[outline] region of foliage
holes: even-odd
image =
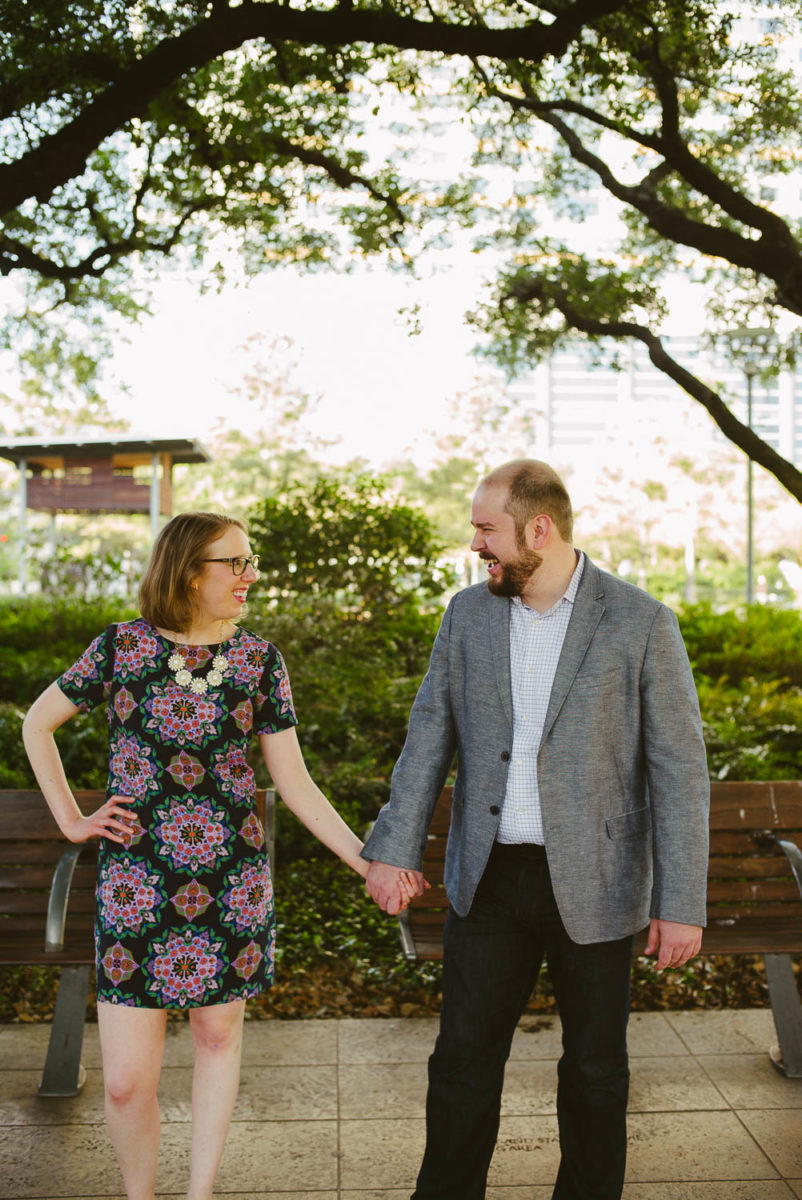
[[[697,680],[705,677],[712,680],[722,679],[732,685],[738,685],[750,677],[774,681],[786,681],[802,689],[802,618],[798,610],[779,610],[759,605],[750,606],[746,611],[714,612],[709,605],[686,606],[679,614],[680,627]]]
[[[797,609],[785,611],[755,605],[742,612],[714,613],[707,605],[688,607],[680,615],[680,624],[692,664],[699,696],[710,774],[718,779],[798,779],[802,757],[802,616]]]
[[[408,708],[422,675],[438,614],[419,610],[413,600],[390,609],[377,604],[361,620],[329,598],[296,593],[259,606],[246,623],[277,641],[287,654],[301,720],[300,735],[313,776],[322,783],[344,815],[359,830],[386,797],[390,771],[404,737]],[[276,883],[278,963],[276,988],[249,1004],[249,1016],[422,1015],[438,1011],[441,971],[438,964],[410,965],[400,955],[396,922],[383,916],[366,896],[360,880],[325,853],[279,804]],[[802,738],[802,619],[798,613],[752,608],[745,613],[717,613],[700,604],[679,614],[699,685],[711,773],[730,778],[798,778]],[[74,659],[104,625],[125,615],[109,606],[30,600],[2,604],[0,627],[1,678],[7,682],[0,706],[0,738],[5,748],[0,787],[29,786],[18,730],[25,706],[45,684]],[[759,1006],[767,1004],[765,981],[758,959],[703,958],[679,971],[657,975],[649,961],[637,959],[633,975],[633,1010]],[[106,729],[102,713],[76,717],[60,735],[69,777],[77,786],[104,786]],[[52,1013],[57,972],[40,968],[4,969],[0,1020],[48,1019]],[[553,1012],[553,998],[545,975],[527,1009],[532,1014]]]
[[[772,7],[769,19],[743,9],[752,26],[742,27],[735,9],[708,1],[665,0],[652,4],[633,3],[607,15],[574,42],[559,64],[533,64],[520,60],[478,68],[485,85],[473,102],[483,124],[479,162],[500,159],[534,180],[507,203],[505,218],[488,233],[487,241],[511,253],[489,303],[473,316],[490,338],[489,353],[513,371],[570,339],[590,340],[603,355],[618,339],[635,338],[647,346],[652,362],[705,407],[728,438],[775,475],[797,499],[802,499],[802,474],[735,418],[717,389],[671,358],[660,338],[667,282],[680,277],[707,297],[709,329],[721,335],[739,326],[768,326],[780,332],[773,367],[796,359],[802,310],[802,246],[795,211],[770,202],[799,159],[801,126],[798,82],[783,56],[787,39],[798,31],[799,4]],[[588,201],[601,194],[605,207],[605,231],[601,245],[591,240],[601,223],[588,223],[589,239],[581,231]],[[543,213],[562,208],[564,234],[543,233]],[[754,35],[758,23],[772,27],[762,38]]]
[[[262,587],[255,590],[248,626],[277,644],[286,657],[300,722],[299,735],[312,775],[356,828],[364,828],[387,797],[390,773],[403,744],[409,710],[425,669],[441,609],[430,599],[441,592],[448,575],[438,566],[439,543],[424,515],[395,499],[379,480],[363,476],[321,476],[306,487],[290,486],[282,495],[269,497],[254,510],[248,521],[252,545],[261,555]],[[288,857],[319,851],[304,829],[281,809],[279,819],[279,852]]]
[[[388,797],[390,774],[403,745],[409,712],[426,665],[439,618],[437,612],[421,612],[412,602],[392,606],[365,620],[342,609],[332,597],[303,601],[297,598],[273,612],[255,613],[247,619],[249,626],[278,644],[287,661],[299,723],[299,739],[312,776],[356,831],[362,831]],[[277,841],[280,861],[321,853],[321,849],[297,820],[279,805]]]
[[[91,641],[109,624],[130,618],[133,614],[128,606],[98,598],[94,601],[39,596],[0,600],[0,701],[8,701],[18,705],[27,705],[69,666],[73,663]]]
[[[441,549],[424,514],[391,496],[383,480],[367,475],[341,476],[320,474],[308,487],[289,487],[282,496],[271,496],[253,510],[248,523],[252,541],[260,547],[262,580],[272,598],[292,596],[335,596],[341,605],[375,621],[384,609],[406,603],[410,598],[439,596],[448,582],[448,575],[437,563]]]
[[[427,220],[432,241],[480,215],[492,223],[483,242],[512,252],[493,301],[479,318],[499,359],[528,362],[570,333],[591,339],[635,337],[646,344],[653,361],[710,412],[725,434],[802,499],[802,474],[732,415],[721,394],[671,358],[659,338],[665,279],[678,273],[711,291],[710,318],[719,330],[788,318],[795,336],[782,340],[780,355],[793,359],[802,309],[802,259],[797,222],[760,191],[792,171],[800,149],[800,89],[782,59],[785,39],[798,25],[800,0],[771,5],[765,37],[743,36],[732,8],[709,0],[588,0],[522,5],[516,0],[427,0],[283,5],[264,0],[131,6],[118,0],[3,4],[0,110],[8,161],[1,165],[0,269],[31,283],[21,310],[25,331],[6,338],[33,381],[57,393],[68,370],[87,393],[104,341],[103,306],[129,321],[147,304],[144,279],[163,258],[180,250],[210,278],[224,275],[223,261],[233,240],[250,270],[289,260],[311,268],[335,261],[340,250],[364,256],[386,248],[395,262],[407,262],[418,247],[414,234]],[[438,99],[444,76],[476,138],[476,166],[505,170],[492,201],[471,200],[471,184],[427,187],[400,175],[401,156],[371,157],[369,132],[381,123],[397,141],[396,115],[383,99],[393,90],[409,105]],[[580,229],[593,188],[602,190],[612,207],[603,246],[582,247]],[[556,221],[568,223],[568,232],[543,235]]]

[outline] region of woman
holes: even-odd
[[[39,785],[63,833],[73,843],[99,837],[96,933],[98,1020],[103,1060],[107,1119],[129,1200],[153,1200],[160,1130],[157,1096],[168,1008],[188,1008],[195,1053],[191,1166],[187,1200],[210,1200],[238,1088],[244,1001],[271,985],[274,951],[272,888],[261,825],[254,811],[254,778],[246,758],[248,742],[255,732],[274,784],[288,806],[321,841],[364,878],[369,864],[359,856],[362,845],[310,779],[298,744],[289,680],[278,649],[236,625],[258,572],[243,524],[232,518],[202,512],[176,516],[160,532],[140,588],[140,619],[108,627],[65,674],[39,697],[26,716],[22,736]],[[103,702],[108,704],[110,751],[107,802],[84,818],[70,790],[52,733],[70,718]]]

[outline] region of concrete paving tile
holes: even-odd
[[[79,1197],[83,1200],[113,1195],[120,1176],[104,1126],[74,1125],[0,1129],[0,1160],[5,1164],[0,1180],[1,1198],[43,1197],[54,1200],[64,1197]],[[290,1135],[288,1122],[235,1123],[231,1129],[218,1180],[220,1193],[254,1191],[262,1197],[267,1187],[283,1193],[296,1186],[336,1192],[337,1160],[336,1122],[292,1122]],[[159,1176],[160,1194],[180,1193],[188,1175],[190,1128],[182,1123],[165,1123],[162,1128]],[[260,1181],[264,1181],[264,1190],[258,1190]]]
[[[333,1121],[274,1121],[270,1122],[235,1122],[231,1128],[215,1189],[222,1197],[228,1192],[264,1193],[297,1190],[337,1191],[337,1123]],[[185,1167],[178,1179],[163,1172],[164,1182],[178,1192],[186,1179]],[[182,1130],[183,1146],[189,1150],[188,1127],[179,1125],[167,1125],[164,1130]]]
[[[554,1187],[550,1184],[545,1186],[509,1187],[495,1187],[489,1186],[486,1193],[486,1200],[551,1200]],[[409,1188],[402,1189],[385,1189],[370,1191],[342,1191],[340,1200],[409,1200]]]
[[[795,1196],[797,1197],[802,1198],[802,1179],[796,1179],[787,1181]]]
[[[378,1118],[422,1118],[425,1114],[425,1102],[427,1083],[426,1063],[399,1063],[391,1064],[359,1063],[354,1065],[342,1064],[338,1067],[340,1115],[343,1120],[352,1120]]]
[[[701,1181],[674,1183],[657,1183],[653,1182],[625,1184],[621,1200],[792,1200],[793,1194],[783,1181],[760,1179],[745,1181]]]
[[[502,1117],[495,1151],[491,1162],[488,1181],[495,1186],[538,1184],[553,1184],[558,1168],[560,1156],[557,1121],[555,1116],[538,1116],[534,1117]]]
[[[379,1190],[413,1188],[424,1149],[425,1129],[423,1120],[399,1119],[400,1120],[344,1121],[341,1125],[341,1185],[344,1192],[359,1190],[367,1179]],[[556,1117],[503,1117],[489,1178],[493,1186],[554,1183],[559,1158]]]
[[[340,1186],[344,1191],[361,1189],[368,1180],[378,1189],[405,1189],[412,1190],[423,1154],[425,1141],[425,1123],[423,1119],[403,1119],[345,1120],[340,1122]]]
[[[774,1067],[766,1054],[754,1055],[702,1055],[697,1060],[713,1081],[730,1105],[735,1109],[802,1108],[802,1079],[787,1079]]]
[[[241,1073],[240,1087],[234,1114],[234,1121],[306,1120],[337,1119],[337,1080],[335,1066],[271,1067],[244,1066]],[[164,1121],[189,1122],[192,1115],[191,1104],[192,1068],[168,1068],[163,1071],[159,1086],[160,1109]]]
[[[486,1200],[551,1200],[553,1192],[553,1184],[531,1187],[487,1187]]]
[[[279,1067],[246,1067],[242,1069],[240,1089],[233,1120],[248,1121],[337,1119],[337,1080],[335,1066]],[[76,1097],[61,1099],[44,1099],[37,1096],[36,1090],[40,1076],[40,1071],[18,1071],[6,1073],[0,1095],[0,1125],[102,1124],[105,1119],[102,1071],[90,1068],[84,1089]],[[185,1122],[191,1120],[192,1068],[165,1068],[160,1079],[159,1098],[163,1121]]]
[[[762,1110],[758,1111],[745,1109],[739,1111],[738,1115],[780,1174],[786,1178],[799,1178],[802,1174],[802,1119],[798,1110]]]
[[[666,1014],[668,1022],[693,1054],[739,1054],[768,1053],[769,1048],[777,1041],[772,1012],[768,1009],[751,1009],[753,1010],[703,1011],[682,1012]]]
[[[660,1181],[751,1180],[777,1178],[778,1174],[734,1113],[707,1111],[701,1120],[697,1113],[631,1113],[628,1122],[628,1155],[627,1178],[632,1182]]]
[[[244,1028],[243,1063],[255,1065],[328,1065],[337,1063],[339,1028],[342,1022],[338,1020],[310,1020],[296,1021],[271,1019],[263,1021],[247,1021]]]
[[[354,1018],[338,1021],[339,1059],[340,1063],[362,1063],[425,1062],[431,1053],[438,1032],[439,1022],[437,1018],[365,1019]]]
[[[556,1113],[557,1071],[555,1062],[550,1060],[542,1061],[531,1060],[527,1061],[509,1060],[506,1067],[501,1111],[503,1116],[537,1116],[552,1115]]]
[[[665,1013],[633,1013],[630,1017],[628,1028],[628,1045],[630,1057],[673,1056],[688,1054],[687,1048],[672,1027]]]
[[[562,1055],[562,1033],[559,1018],[548,1014],[529,1014],[520,1021],[513,1038],[510,1059],[523,1061],[546,1060],[556,1060]]]
[[[658,1059],[633,1058],[630,1063],[631,1073],[629,1112],[687,1111],[700,1111],[720,1109],[727,1109],[727,1102],[696,1061],[690,1055],[682,1057],[662,1057]]]
[[[28,1069],[38,1069],[40,1073],[45,1061],[51,1028],[49,1023],[27,1023],[8,1026],[0,1042],[0,1051],[4,1070]],[[100,1066],[100,1053],[96,1024],[86,1024],[84,1032],[84,1038],[82,1046],[82,1062],[87,1068]]]
[[[244,1065],[320,1065],[335,1064],[337,1060],[337,1021],[290,1021],[268,1020],[246,1022],[244,1027],[242,1060]],[[165,1042],[164,1065],[170,1067],[186,1067],[193,1065],[194,1055],[190,1022],[168,1022]]]
[[[45,1197],[49,1200],[65,1197],[79,1196],[84,1200],[97,1196],[107,1197],[120,1183],[112,1149],[104,1126],[78,1125],[49,1126],[0,1128],[0,1161],[4,1165],[0,1177],[0,1194],[1,1198]]]
[[[17,1070],[3,1072],[0,1094],[0,1126],[101,1124],[105,1121],[102,1071],[95,1068],[87,1070],[86,1082],[78,1096],[63,1099],[51,1098],[40,1098],[37,1094],[37,1088],[41,1075],[41,1069],[29,1071]]]

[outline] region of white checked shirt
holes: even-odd
[[[518,596],[510,599],[510,652],[513,717],[513,742],[505,795],[497,837],[501,843],[545,843],[537,775],[537,759],[555,674],[584,566],[584,555],[580,551],[577,565],[564,595],[548,610],[541,614],[525,605]]]

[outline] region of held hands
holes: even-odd
[[[421,872],[372,861],[368,870],[365,882],[366,891],[387,915],[396,915],[406,908],[412,898],[422,895],[429,886]]]
[[[89,816],[78,818],[69,828],[62,830],[71,842],[82,843],[96,837],[103,837],[126,846],[138,821],[134,812],[121,806],[135,804],[134,797],[113,795],[97,810]]]
[[[700,951],[702,936],[702,927],[678,923],[652,918],[648,938],[644,953],[648,955],[658,953],[655,969],[662,970],[667,967],[679,968]]]

